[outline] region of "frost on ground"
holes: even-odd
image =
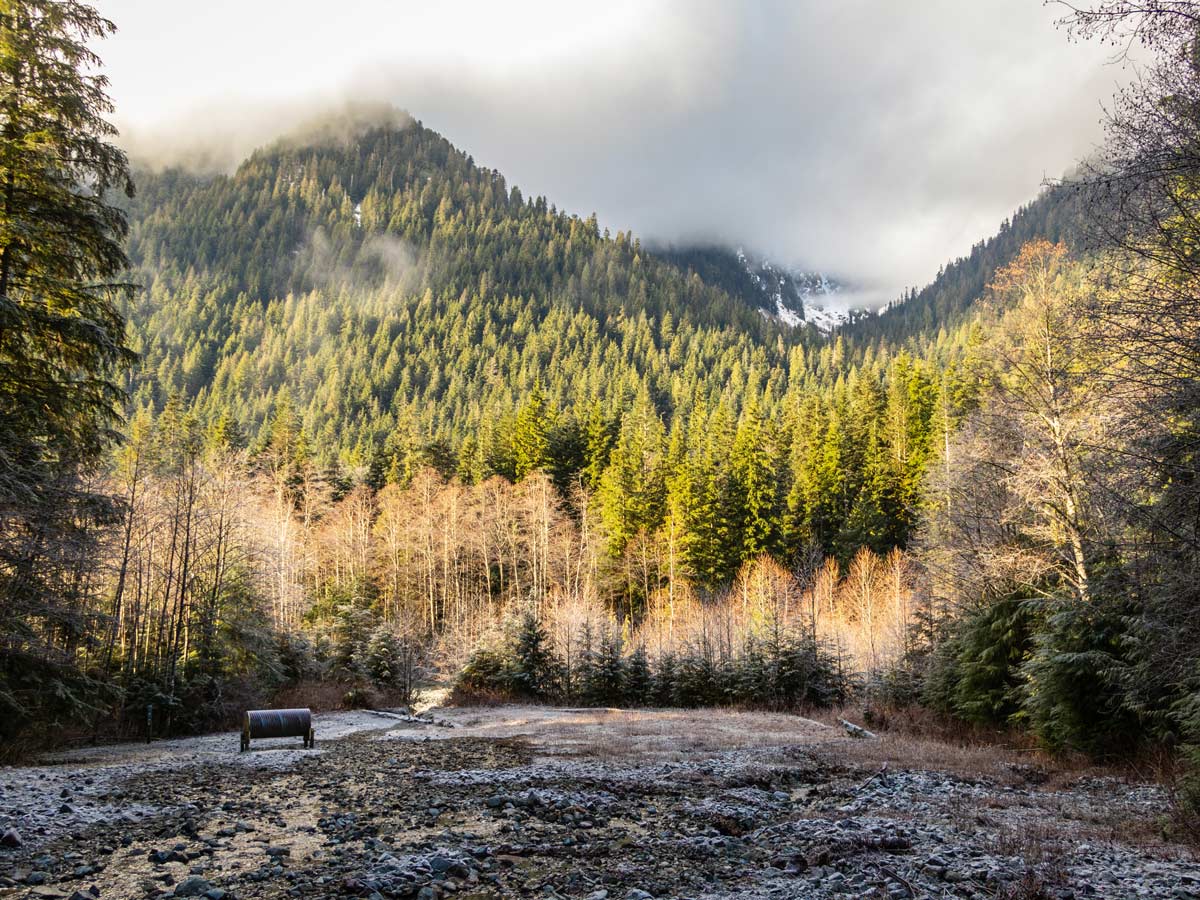
[[[97,823],[116,821],[129,825],[173,809],[176,805],[169,791],[143,802],[132,802],[125,785],[147,773],[219,765],[224,766],[286,768],[311,752],[302,749],[300,739],[265,742],[255,748],[269,747],[270,752],[230,753],[240,746],[236,732],[188,738],[87,748],[47,756],[38,767],[0,767],[0,835],[13,828],[21,837],[23,845],[35,847]],[[338,740],[356,732],[384,728],[395,722],[394,716],[367,711],[355,711],[320,716],[320,740]],[[314,752],[322,752],[321,743]]]
[[[236,734],[81,751],[57,756],[41,766],[0,770],[0,833],[13,827],[21,846],[0,850],[0,895],[54,897],[353,897],[482,898],[519,896],[591,898],[880,897],[1046,898],[1051,897],[1200,897],[1200,866],[1185,850],[1155,837],[1166,802],[1159,789],[1108,777],[1056,775],[998,760],[900,741],[853,742],[840,730],[794,716],[705,711],[556,710],[528,707],[439,710],[436,725],[368,712],[318,716],[318,750],[303,752],[296,741],[257,744],[249,754],[238,754]]]

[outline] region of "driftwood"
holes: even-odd
[[[851,737],[862,739],[876,739],[877,735],[867,730],[844,719],[837,720]]]
[[[889,786],[890,782],[888,776],[888,763],[885,761],[880,770],[869,777],[860,785],[859,790],[864,789],[873,782],[878,781],[885,786]]]
[[[446,720],[434,718],[431,714],[425,715],[419,715],[406,712],[399,712],[388,710],[372,710],[371,712],[375,715],[411,724],[427,725],[445,728],[452,728],[456,727],[455,723]]]

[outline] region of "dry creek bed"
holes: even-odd
[[[88,900],[118,898],[436,898],[563,897],[608,900],[751,898],[1200,898],[1200,864],[1185,849],[1151,838],[1166,801],[1157,787],[1095,777],[1047,785],[1035,770],[1004,781],[909,769],[897,759],[884,771],[851,762],[847,739],[835,730],[795,717],[708,713],[503,709],[438,711],[441,724],[422,724],[384,713],[341,713],[317,717],[318,748],[305,753],[295,741],[264,742],[239,755],[236,734],[91,749],[52,757],[37,766],[0,769],[0,853],[0,896]]]

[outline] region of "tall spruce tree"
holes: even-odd
[[[740,562],[777,549],[780,532],[781,510],[781,480],[776,473],[780,463],[775,457],[772,437],[756,403],[752,399],[744,411],[735,436],[730,457],[732,489],[739,504]]]
[[[623,419],[618,439],[600,483],[599,493],[602,517],[608,534],[609,551],[615,556],[623,550],[629,540],[640,530],[652,531],[660,524],[664,511],[666,492],[664,465],[665,437],[662,423],[647,394],[643,392],[637,399],[634,407]]]
[[[517,414],[512,441],[512,453],[516,478],[521,479],[533,471],[546,468],[550,460],[550,417],[541,383],[536,382],[525,404]]]
[[[122,245],[127,229],[125,214],[109,201],[112,189],[133,190],[123,152],[107,141],[116,133],[102,116],[112,111],[103,75],[89,74],[100,62],[86,42],[112,33],[114,26],[85,4],[44,0],[5,2],[0,13],[0,284],[0,415],[3,425],[4,472],[0,472],[0,489],[5,500],[30,493],[61,465],[93,457],[108,443],[123,393],[114,381],[119,366],[130,361],[117,300],[130,286],[115,281],[128,265]]]

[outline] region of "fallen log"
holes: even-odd
[[[876,739],[877,735],[863,728],[844,719],[839,718],[838,721],[850,736],[859,739]]]

